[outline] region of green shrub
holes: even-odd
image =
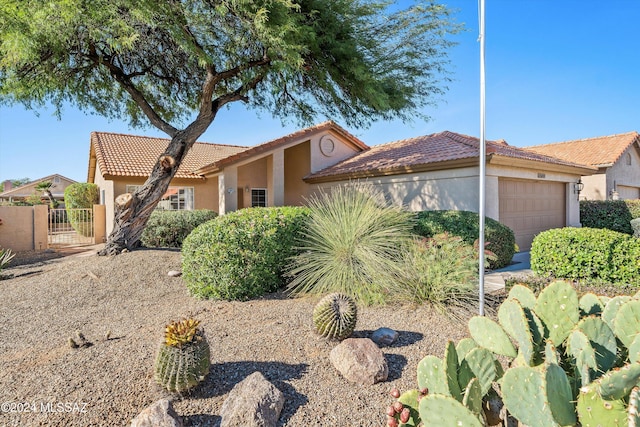
[[[607,229],[623,233],[630,234],[634,233],[629,222],[633,219],[627,203],[623,200],[609,200],[605,201],[580,201],[580,220],[583,227],[592,228]]]
[[[640,218],[636,218],[632,220],[631,221],[630,223],[633,230],[633,233],[634,237],[639,238],[640,238]]]
[[[191,231],[201,224],[215,218],[217,213],[210,210],[195,210],[177,211],[155,210],[150,217],[141,238],[141,243],[147,247],[167,247],[180,248],[184,240]]]
[[[15,254],[12,253],[11,249],[4,249],[0,246],[0,272],[8,265],[10,261],[14,258]]]
[[[563,228],[544,231],[536,236],[533,241],[531,251],[531,267],[537,274],[569,279],[599,279],[618,284],[640,284],[640,240],[625,234],[606,229],[584,228]]]
[[[625,203],[633,219],[640,218],[640,199],[633,199],[629,200],[624,200]]]
[[[92,236],[93,216],[92,211],[88,212],[75,211],[74,209],[91,209],[93,205],[99,203],[99,188],[96,184],[90,183],[75,183],[68,186],[65,190],[64,194],[65,208],[68,214],[68,218],[71,225],[77,232],[84,236]]]
[[[309,214],[309,209],[302,207],[280,207],[276,208],[248,208],[226,214],[200,225],[189,234],[182,244],[182,269],[185,282],[192,295],[203,298],[211,298],[229,300],[246,300],[281,288],[284,284],[283,270],[288,259],[295,254],[294,241],[304,224],[304,220]]]
[[[461,237],[467,244],[474,244],[479,237],[479,215],[475,212],[447,210],[449,211],[422,211],[417,214],[417,221],[414,231],[419,235],[425,237],[432,237],[437,234],[446,232]],[[485,235],[486,249],[496,255],[495,259],[489,260],[489,268],[496,269],[509,265],[515,252],[515,237],[513,231],[508,227],[491,218],[485,217]]]
[[[365,304],[377,304],[385,302],[387,285],[397,267],[403,244],[409,241],[412,226],[410,213],[386,203],[381,193],[364,185],[334,187],[331,193],[323,193],[310,199],[311,214],[306,224],[299,243],[302,251],[293,258],[288,268],[289,275],[293,278],[288,288],[295,294],[321,294],[337,292],[351,296],[358,302]]]
[[[391,289],[393,298],[406,302],[421,304],[428,303],[444,313],[449,306],[457,306],[467,309],[477,302],[477,294],[478,266],[476,252],[473,246],[464,242],[461,237],[449,235],[445,233],[437,235],[432,238],[417,238],[409,245],[403,255],[401,268],[397,280]]]

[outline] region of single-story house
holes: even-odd
[[[35,188],[43,182],[51,182],[52,184],[49,189],[54,199],[61,203],[64,203],[64,190],[70,185],[77,182],[73,180],[58,174],[54,174],[33,181],[15,188],[12,187],[11,181],[4,181],[4,192],[0,193],[0,202],[6,202],[10,203],[19,202],[24,202],[26,199],[35,195],[40,196],[43,201],[46,200],[46,196],[40,191]]]
[[[159,206],[166,209],[212,209],[221,214],[246,207],[261,206],[299,205],[320,188],[328,188],[357,180],[381,187],[391,200],[412,210],[452,209],[478,211],[479,173],[479,142],[476,138],[447,131],[370,147],[333,122],[325,122],[259,145],[251,147],[196,143],[182,164]],[[486,194],[486,214],[513,228],[520,250],[528,250],[534,235],[545,229],[570,225],[579,227],[579,206],[574,188],[580,177],[596,172],[597,168],[526,151],[510,146],[505,141],[487,141]],[[102,201],[107,205],[107,233],[113,228],[114,198],[142,184],[168,143],[166,139],[96,132],[91,134],[88,181],[100,185]]]
[[[635,131],[627,133],[534,146],[525,148],[525,150],[595,167],[599,170],[594,174],[582,177],[584,188],[579,197],[585,200],[640,199],[640,134]]]

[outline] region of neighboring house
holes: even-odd
[[[182,164],[160,206],[173,209],[212,209],[221,214],[250,206],[299,205],[320,188],[328,188],[357,180],[381,187],[393,201],[414,210],[452,209],[478,211],[479,173],[479,143],[477,138],[449,132],[444,132],[370,147],[333,122],[326,122],[253,147],[197,143]],[[573,185],[580,177],[596,172],[595,168],[525,151],[502,142],[487,141],[486,214],[514,229],[517,242],[522,250],[528,250],[534,235],[545,229],[579,224],[579,208]],[[165,139],[92,132],[88,181],[97,183],[103,191],[102,198],[107,207],[107,233],[113,228],[114,199],[120,194],[134,190],[136,185],[142,184],[169,142]]]
[[[547,155],[599,168],[596,174],[582,177],[584,188],[580,195],[580,199],[591,200],[624,199],[640,199],[640,134],[634,131],[622,134],[555,143],[524,148],[532,152]]]
[[[70,185],[77,182],[58,174],[54,174],[49,176],[36,180],[15,188],[12,188],[10,181],[5,181],[4,192],[0,194],[0,202],[6,202],[10,203],[19,202],[24,202],[26,199],[35,195],[40,196],[43,201],[48,202],[46,196],[42,191],[38,191],[36,188],[40,183],[48,181],[52,183],[50,190],[54,199],[61,203],[64,203],[64,190]]]

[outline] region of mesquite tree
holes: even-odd
[[[377,119],[411,119],[443,92],[446,75],[448,36],[460,30],[447,8],[430,2],[414,3],[403,9],[389,1],[359,0],[0,0],[0,102],[6,104],[20,103],[31,109],[50,104],[59,112],[66,103],[112,118],[127,118],[133,126],[152,124],[172,138],[144,185],[135,192],[116,199],[115,226],[102,254],[113,254],[135,247],[147,221],[193,143],[204,133],[224,105],[238,101],[272,112],[274,116],[307,125],[319,115],[340,120],[351,126],[363,126]]]

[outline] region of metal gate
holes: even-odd
[[[49,209],[48,241],[49,247],[75,246],[90,245],[94,244],[94,236],[93,209]]]

